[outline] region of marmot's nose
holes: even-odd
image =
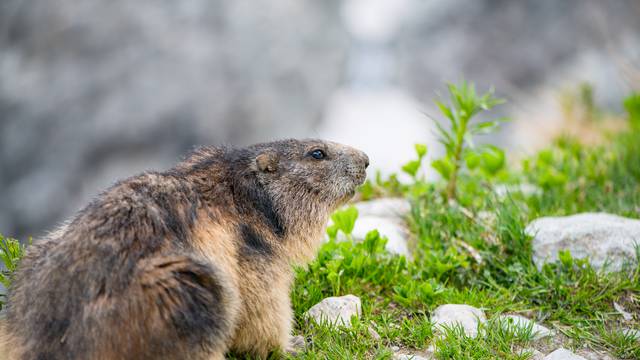
[[[366,153],[362,152],[360,152],[360,156],[365,169],[369,166],[369,158]]]

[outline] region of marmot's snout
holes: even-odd
[[[355,149],[352,150],[353,153],[352,158],[353,163],[349,169],[354,177],[356,181],[355,181],[358,186],[363,184],[366,178],[366,170],[369,165],[369,157],[362,151]]]
[[[335,144],[341,148],[343,169],[344,173],[349,181],[345,181],[346,188],[345,188],[348,198],[352,197],[355,193],[356,188],[364,183],[366,179],[366,170],[369,165],[369,157],[363,151],[344,145]]]

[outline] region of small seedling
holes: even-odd
[[[348,208],[336,211],[331,217],[333,224],[326,229],[327,233],[330,239],[336,240],[335,239],[339,230],[347,237],[347,239],[351,240],[351,234],[354,228],[356,220],[358,216],[358,211],[356,207],[350,206]]]
[[[409,175],[415,180],[417,179],[418,172],[422,166],[422,162],[427,153],[427,146],[423,144],[415,144],[414,147],[418,158],[414,160],[409,161],[409,162],[402,166],[402,170]]]
[[[496,173],[504,164],[504,155],[494,147],[480,150],[477,154],[469,151],[474,149],[473,142],[473,136],[493,132],[504,119],[472,121],[476,115],[483,111],[487,111],[504,101],[493,96],[493,90],[481,95],[477,94],[474,85],[463,81],[459,85],[449,84],[448,89],[450,97],[450,103],[446,104],[440,100],[435,102],[449,123],[449,130],[436,121],[438,139],[445,146],[446,154],[443,158],[434,161],[432,165],[447,182],[445,193],[448,199],[456,200],[457,181],[465,158],[473,164],[479,164],[482,160],[489,173]]]

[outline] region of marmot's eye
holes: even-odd
[[[325,152],[323,150],[317,149],[312,151],[309,154],[315,159],[324,159],[326,156]]]

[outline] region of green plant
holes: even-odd
[[[631,125],[633,130],[640,130],[640,93],[633,93],[625,99],[623,104],[627,112],[629,117],[629,121]]]
[[[1,261],[0,268],[4,267],[4,270],[0,271],[0,283],[6,288],[10,287],[13,273],[16,269],[20,260],[24,254],[25,246],[21,245],[19,241],[15,239],[3,237],[0,233],[0,263]],[[7,294],[0,294],[0,310],[2,309],[6,295]]]
[[[445,146],[446,154],[443,158],[434,161],[432,165],[447,182],[445,193],[448,199],[457,199],[457,183],[460,171],[463,165],[463,159],[468,158],[467,163],[478,164],[483,160],[488,172],[494,173],[504,165],[504,154],[494,147],[474,151],[473,136],[490,133],[495,130],[503,119],[493,120],[479,120],[472,123],[473,118],[482,111],[487,111],[502,103],[502,99],[495,98],[492,90],[479,96],[476,92],[475,86],[464,81],[458,85],[448,84],[450,100],[448,105],[441,101],[435,102],[448,121],[449,129],[436,122],[439,141]]]
[[[418,172],[421,167],[423,159],[427,153],[427,146],[423,144],[414,144],[414,148],[418,157],[417,159],[409,161],[409,162],[402,166],[402,170],[409,175],[416,181]]]
[[[338,210],[331,215],[331,219],[333,223],[331,226],[327,227],[326,232],[330,239],[335,240],[337,236],[338,231],[342,231],[345,236],[351,241],[351,234],[355,225],[355,222],[358,216],[358,210],[353,206],[349,207],[344,209]]]

